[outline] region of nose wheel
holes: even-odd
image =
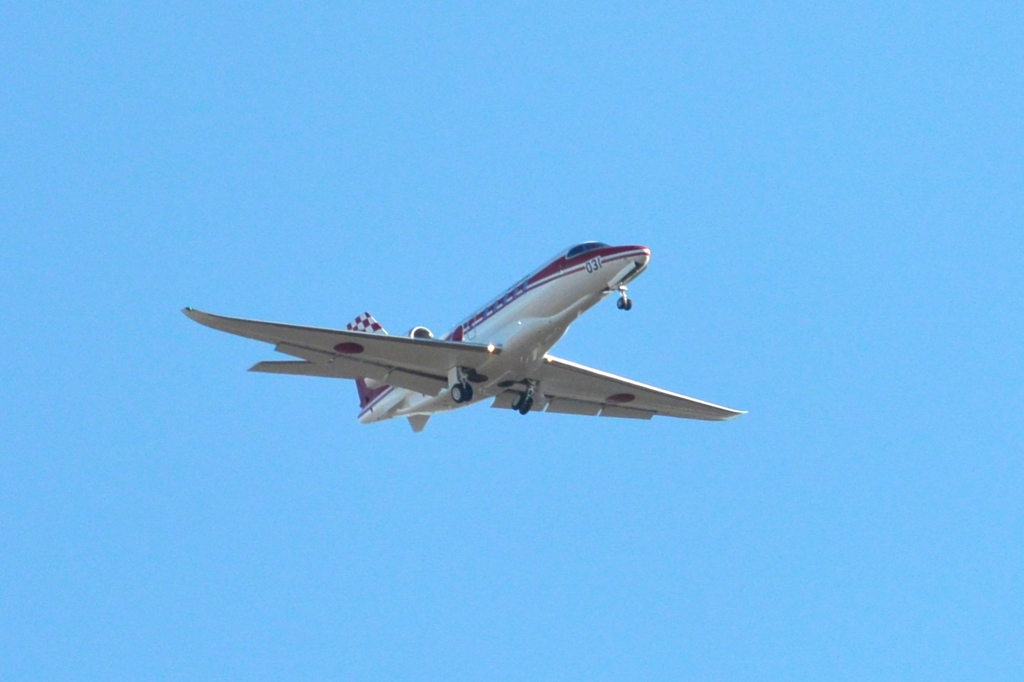
[[[632,300],[628,298],[627,291],[627,287],[624,285],[620,285],[618,289],[620,297],[616,304],[618,309],[628,311],[632,309],[633,304]]]

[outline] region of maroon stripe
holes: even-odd
[[[533,284],[561,271],[562,265],[565,259],[561,257],[559,257],[544,267],[528,279],[528,284]]]
[[[609,262],[625,257],[645,254],[641,247],[631,246],[609,246],[591,250],[573,258],[569,259],[558,257],[538,271],[527,280],[527,292],[534,291],[539,287],[558,280],[567,275],[574,274],[582,268],[586,262],[599,255],[605,260]],[[503,295],[461,324],[464,332],[468,331],[478,326],[487,319],[487,310],[504,299],[507,294]],[[518,299],[524,292],[518,292],[513,295],[513,300]],[[444,337],[447,341],[453,335],[450,333]]]

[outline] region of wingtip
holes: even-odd
[[[204,312],[189,306],[182,309],[181,312],[190,319],[204,326],[212,326],[211,323],[215,320],[217,316]]]

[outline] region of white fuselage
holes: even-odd
[[[544,359],[545,354],[560,340],[572,322],[594,305],[642,272],[650,259],[650,250],[641,246],[603,246],[570,259],[561,255],[519,282],[486,307],[465,320],[446,335],[444,339],[484,345],[492,344],[501,350],[476,367],[473,400],[457,404],[446,389],[436,396],[425,395],[405,389],[390,387],[379,393],[360,413],[360,422],[367,423],[397,417],[442,412],[465,406],[494,396],[504,391],[510,382],[528,379]]]

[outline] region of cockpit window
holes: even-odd
[[[569,259],[594,249],[608,246],[609,245],[599,242],[586,242],[571,248],[566,254],[565,258]]]

